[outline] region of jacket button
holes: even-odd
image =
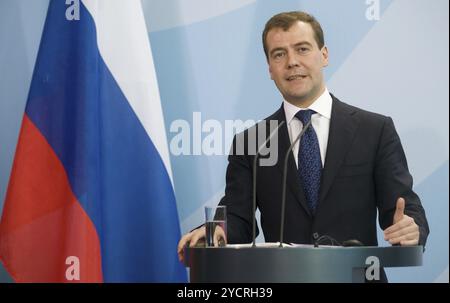
[[[313,237],[316,241],[319,237],[319,234],[316,232],[314,234],[313,232]]]

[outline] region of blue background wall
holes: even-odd
[[[220,121],[239,119],[259,120],[267,116],[280,106],[281,98],[269,76],[260,38],[265,22],[275,13],[290,10],[305,10],[313,14],[322,24],[330,54],[330,66],[325,70],[329,90],[348,103],[393,117],[402,141],[414,181],[414,187],[420,196],[427,214],[431,230],[423,266],[388,270],[391,282],[448,282],[449,230],[448,208],[449,200],[449,117],[448,68],[449,64],[448,31],[448,0],[380,0],[380,20],[367,20],[366,11],[373,1],[357,0],[336,1],[328,0],[291,1],[211,0],[142,0],[154,57],[169,141],[177,134],[170,132],[170,124],[178,118],[192,123],[193,112],[201,112],[202,121],[213,119]],[[20,126],[49,0],[0,0],[0,212],[3,204]],[[225,181],[226,155],[172,156],[171,159],[180,220],[183,233],[202,223],[204,204],[216,204],[223,194]],[[0,265],[0,281],[8,281],[7,277]],[[224,151],[228,150],[229,138],[224,139]],[[380,245],[386,245],[380,236]]]

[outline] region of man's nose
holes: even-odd
[[[290,53],[288,54],[288,58],[287,62],[288,64],[287,66],[289,69],[294,67],[298,67],[300,64],[300,63],[297,56],[294,54]]]

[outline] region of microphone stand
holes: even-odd
[[[279,130],[281,126],[285,124],[285,121],[281,121],[278,125],[276,129],[272,132],[262,145],[258,148],[257,153],[255,154],[253,166],[253,214],[253,221],[252,232],[253,242],[252,247],[256,247],[256,194],[256,175],[258,163],[259,156],[261,151],[278,131]]]
[[[283,170],[282,191],[281,216],[280,237],[280,242],[279,247],[282,247],[284,230],[285,211],[286,197],[287,172],[287,165],[289,157],[289,154],[293,148],[296,143],[303,135],[306,131],[311,125],[311,119],[303,128],[299,135],[296,138],[292,143],[288,149],[285,155]]]

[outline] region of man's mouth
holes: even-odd
[[[291,81],[301,79],[307,78],[306,77],[305,75],[295,74],[296,75],[292,75],[286,78],[287,81]]]

